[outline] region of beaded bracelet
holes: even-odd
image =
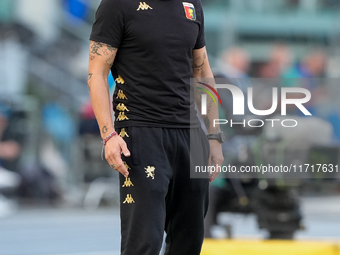
[[[103,141],[104,147],[108,141],[114,136],[118,135],[118,133],[117,132],[113,132],[113,133],[103,139]]]
[[[113,132],[113,133],[103,139],[102,143],[103,143],[101,155],[101,159],[103,160],[104,148],[108,141],[113,137],[119,134],[117,132]]]

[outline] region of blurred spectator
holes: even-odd
[[[12,140],[3,141],[3,135],[8,125],[8,120],[10,116],[11,111],[8,105],[0,102],[0,216],[6,216],[12,214],[15,208],[15,204],[13,200],[9,199],[2,195],[3,191],[14,190],[19,187],[20,181],[20,177],[18,174],[8,170],[2,167],[1,161],[6,160],[13,160],[20,156],[20,145],[16,142]]]
[[[269,62],[264,65],[260,70],[260,77],[267,78],[277,78],[282,76],[284,72],[286,72],[288,68],[290,68],[293,59],[291,50],[287,45],[280,43],[279,44],[275,44],[270,53]]]
[[[327,61],[327,55],[324,49],[320,48],[317,48],[312,50],[304,57],[302,61],[289,70],[284,74],[284,77],[289,78],[320,78],[324,77],[325,73],[325,69]]]
[[[219,63],[219,67],[218,72],[214,75],[216,79],[221,78],[232,84],[235,85],[241,89],[246,96],[247,92],[247,88],[251,85],[250,84],[249,78],[247,73],[249,68],[250,62],[250,58],[249,54],[245,49],[238,47],[232,47],[225,50],[222,54]],[[220,96],[222,101],[223,109],[224,110],[220,109],[220,115],[224,116],[227,119],[232,116],[231,112],[233,101],[231,93],[227,92],[224,90],[218,90]],[[243,116],[233,116],[234,118],[235,120],[242,117]],[[223,130],[226,132],[228,130]]]
[[[32,202],[38,202],[51,203],[58,202],[66,190],[67,182],[70,175],[70,165],[74,156],[71,145],[75,138],[75,124],[74,120],[68,111],[60,103],[50,102],[42,106],[42,128],[39,134],[40,139],[38,147],[37,157],[23,165],[20,171],[23,180],[20,189],[20,194],[23,198],[28,199]]]
[[[290,79],[284,79],[284,86],[292,87],[293,86],[297,86],[296,82],[300,81],[296,78],[308,78],[303,80],[302,79],[302,86],[307,89],[312,93],[312,99],[310,102],[311,105],[317,99],[319,95],[323,94],[324,89],[319,83],[320,80],[316,80],[315,78],[322,78],[325,76],[325,72],[327,60],[327,56],[325,50],[318,48],[311,51],[305,56],[301,62],[296,64],[291,68],[284,73],[282,77],[285,78],[292,78]],[[299,87],[301,87],[301,84],[299,83]]]
[[[325,93],[327,93],[324,86],[320,86],[320,80],[314,78],[323,78],[325,74],[325,70],[327,61],[327,56],[325,51],[321,48],[317,48],[312,50],[302,59],[301,63],[298,63],[286,72],[282,76],[287,79],[284,80],[284,86],[292,87],[294,86],[303,87],[310,91],[312,95],[311,99],[306,105],[308,109],[313,115],[317,107],[316,104],[320,98],[324,98]]]
[[[10,116],[11,110],[9,106],[3,103],[0,103],[0,167],[1,165],[1,160],[13,160],[17,158],[20,154],[20,145],[16,142],[12,140],[3,141],[3,135],[8,125],[8,120]]]
[[[217,73],[214,74],[215,78],[220,79],[229,83],[235,85],[241,89],[246,96],[247,94],[247,89],[250,85],[250,81],[247,73],[249,68],[250,62],[250,58],[249,54],[245,49],[238,47],[232,47],[225,50],[222,54],[219,63],[219,68]],[[232,95],[224,89],[223,90],[219,89],[218,92],[221,98],[223,106],[219,110],[220,116],[227,119],[232,117],[233,102]],[[233,116],[234,120],[242,119],[244,116]],[[227,133],[228,129],[223,132]],[[245,113],[248,114],[249,110]],[[216,81],[219,82],[219,80]]]
[[[241,78],[248,77],[247,73],[249,68],[250,62],[250,58],[249,54],[245,49],[238,47],[233,47],[226,50],[222,53],[221,59],[219,65],[219,72],[226,77],[231,78]]]
[[[283,75],[284,79],[283,86],[297,86],[307,88],[311,93],[311,100],[307,103],[305,105],[309,112],[315,117],[317,117],[327,121],[333,126],[333,139],[334,143],[338,143],[340,140],[340,116],[334,101],[330,100],[332,91],[330,89],[329,84],[329,80],[319,78],[325,78],[326,74],[327,59],[328,57],[326,51],[322,48],[317,48],[312,50],[304,57],[302,61],[294,66]],[[289,106],[288,111],[292,114],[296,113],[301,114],[294,106],[294,112]],[[300,95],[291,95],[291,97],[297,97]]]

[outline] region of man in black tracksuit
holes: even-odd
[[[98,8],[91,35],[88,83],[93,107],[105,146],[105,156],[110,166],[120,172],[121,226],[121,255],[158,255],[162,244],[164,230],[167,234],[167,242],[166,255],[199,255],[203,239],[203,220],[208,206],[208,190],[209,178],[190,178],[190,167],[207,165],[209,159],[220,166],[223,161],[220,142],[218,136],[212,136],[212,140],[208,141],[197,117],[195,102],[199,104],[199,98],[190,97],[190,91],[195,89],[190,84],[190,78],[213,78],[207,57],[205,45],[203,13],[200,1],[183,2],[176,0],[149,0],[141,2],[134,0],[103,0]],[[107,80],[110,70],[115,80],[116,87],[113,97],[113,107],[115,114],[115,122],[113,126],[110,110],[110,103]],[[218,118],[216,107],[208,100],[208,112],[204,119],[207,124]],[[207,125],[209,134],[219,133],[219,126]],[[210,176],[210,182],[217,176],[215,174]]]

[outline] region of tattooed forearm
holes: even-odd
[[[197,57],[194,61],[194,68],[198,71],[202,70],[205,63],[206,55],[205,51],[203,54],[203,56],[201,56]]]
[[[216,109],[214,109],[214,107],[215,105],[213,99],[209,97],[207,97],[207,103],[206,114],[204,115],[202,115],[203,121],[207,129],[211,132],[212,128],[212,120],[217,118],[212,115]],[[195,95],[195,100],[198,110],[201,110],[202,104],[202,94],[205,94],[204,90],[200,89],[203,87],[201,85],[197,83],[194,91]],[[205,81],[204,83],[209,84],[209,81]]]
[[[113,55],[109,57],[106,61],[106,62],[109,66],[111,68],[113,64],[115,56],[113,56]]]
[[[200,108],[201,110],[201,102],[202,94],[204,94],[204,91],[200,89],[197,87],[196,87],[194,92],[194,96],[196,104],[199,110]]]
[[[201,89],[199,89],[199,87],[194,88],[196,89],[195,92],[196,96],[200,98],[202,94],[206,93]]]
[[[210,115],[209,113],[211,112],[213,104],[212,100],[208,100],[207,115],[202,116],[203,120],[204,123],[207,129],[210,129],[210,125],[211,123],[209,115]]]
[[[91,42],[91,54],[97,54],[95,55],[101,56],[101,54],[97,51],[102,47],[104,46],[100,43],[96,42]]]
[[[210,121],[208,117],[206,116],[204,116],[203,119],[203,121],[207,129],[211,128],[210,127]]]
[[[195,63],[195,64],[194,68],[198,70],[201,70],[203,68],[204,64],[205,63],[200,61],[202,60],[198,59]]]
[[[208,105],[207,109],[208,107],[207,111],[208,115],[210,113],[213,105],[213,102],[210,98],[208,101]]]
[[[91,91],[89,81],[92,77],[92,75],[94,74],[90,73],[88,75],[88,85],[89,91]]]
[[[102,128],[102,132],[103,134],[107,133],[108,129],[107,126],[105,126]]]
[[[93,73],[89,73],[88,76],[88,82],[92,77]]]

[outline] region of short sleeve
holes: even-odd
[[[123,9],[120,0],[102,0],[96,12],[95,21],[92,27],[92,31],[90,36],[90,40],[107,44],[113,47],[117,47],[118,48],[122,40],[124,32],[124,20]]]
[[[199,23],[200,26],[198,35],[194,49],[199,49],[205,46],[205,42],[204,25],[204,15],[202,7],[199,0],[199,17],[198,15],[199,21],[198,19]]]

